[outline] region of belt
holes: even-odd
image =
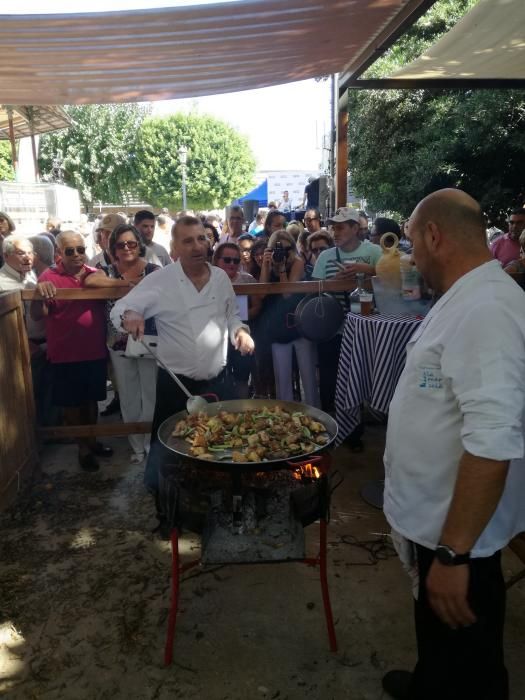
[[[178,373],[175,373],[178,378],[184,383],[185,382],[206,383],[213,382],[219,379],[221,379],[226,375],[227,369],[225,366],[219,373],[219,374],[214,377],[207,379],[196,379],[182,375]],[[159,371],[163,372],[169,376],[169,373],[161,367]]]

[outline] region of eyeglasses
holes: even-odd
[[[84,246],[77,246],[75,247],[68,247],[63,250],[64,254],[69,257],[74,256],[75,252],[81,255],[85,255],[86,247]]]
[[[305,223],[315,221],[320,219],[317,217],[305,217],[304,220]]]
[[[135,250],[138,246],[138,242],[133,240],[134,241],[121,241],[116,243],[115,247],[120,250],[127,248],[131,250]]]
[[[240,264],[240,258],[238,257],[232,257],[226,256],[228,257],[221,257],[220,259],[224,261],[227,264]]]
[[[319,254],[324,251],[327,250],[328,250],[328,246],[321,246],[319,247],[311,247],[311,252],[315,254]]]

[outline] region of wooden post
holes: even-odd
[[[11,145],[11,149],[12,157],[13,168],[15,172],[15,179],[16,179],[18,167],[18,161],[16,147],[16,142],[14,130],[13,119],[13,111],[11,107],[7,107],[8,122],[9,132],[9,137]]]
[[[347,181],[348,159],[348,144],[347,140],[348,124],[348,112],[346,106],[338,105],[337,134],[336,178],[336,208],[345,206],[347,202]]]

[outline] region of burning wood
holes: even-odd
[[[322,475],[315,465],[311,463],[306,463],[298,466],[292,473],[294,478],[300,481],[305,482],[310,482],[319,479]]]

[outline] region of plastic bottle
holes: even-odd
[[[357,281],[358,286],[358,290],[360,305],[360,312],[362,316],[368,316],[372,313],[373,307],[373,292],[365,287],[365,276],[363,273]]]
[[[422,278],[416,266],[411,254],[406,254],[400,257],[400,264],[402,287],[402,295],[405,300],[410,301],[415,301],[420,300],[422,296],[421,291]]]

